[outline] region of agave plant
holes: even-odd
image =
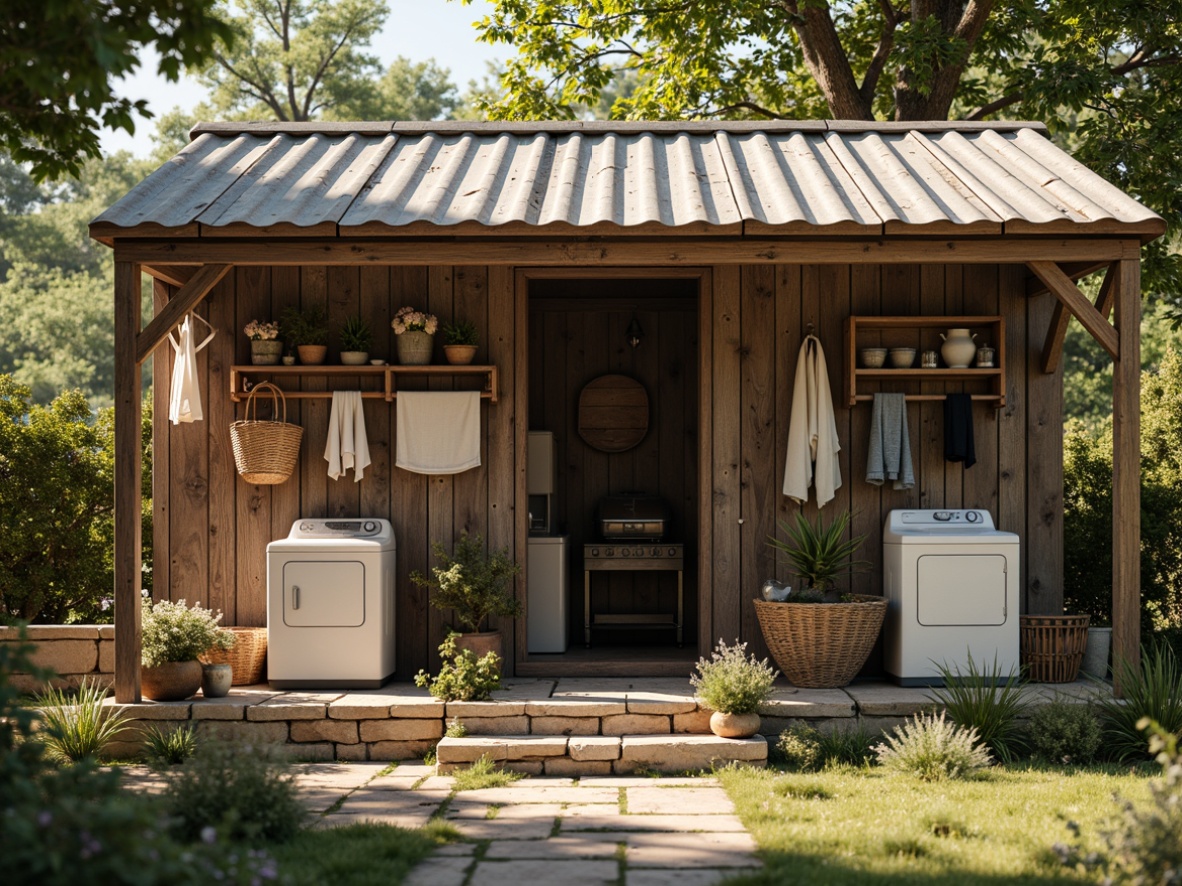
[[[795,514],[795,524],[785,521],[779,521],[780,528],[789,539],[784,541],[774,537],[769,538],[769,544],[784,555],[804,582],[804,586],[818,594],[831,590],[837,577],[862,571],[871,564],[867,561],[851,559],[865,541],[865,535],[847,537],[851,521],[850,511],[842,511],[830,524],[825,525],[820,515],[812,524],[799,513]]]

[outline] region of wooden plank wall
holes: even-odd
[[[410,572],[431,567],[430,543],[437,539],[450,549],[455,536],[464,531],[483,534],[490,543],[514,551],[514,358],[516,335],[511,272],[477,266],[429,269],[409,267],[301,267],[239,268],[225,278],[197,309],[219,333],[197,360],[206,421],[173,427],[166,418],[171,355],[162,348],[155,356],[155,470],[153,480],[156,597],[200,602],[224,612],[223,624],[264,625],[266,620],[266,543],[287,533],[299,516],[387,516],[395,526],[397,545],[397,675],[407,680],[421,667],[435,666],[434,651],[445,629],[444,615],[428,607],[425,593],[409,581]],[[246,409],[228,399],[230,365],[249,363],[249,344],[241,330],[250,319],[276,318],[290,304],[325,306],[333,330],[330,359],[340,350],[335,331],[348,315],[359,313],[369,320],[376,336],[372,356],[391,357],[395,341],[388,319],[405,303],[429,309],[443,319],[473,319],[482,334],[476,363],[495,363],[501,371],[498,405],[483,404],[482,466],[458,475],[431,478],[394,468],[395,407],[379,401],[365,401],[367,434],[373,463],[359,484],[350,475],[330,481],[323,456],[330,405],[328,400],[289,401],[288,419],[305,427],[299,466],[289,482],[276,486],[251,486],[237,477],[229,442],[228,425]],[[324,389],[325,379],[310,377],[301,381],[304,390]],[[506,650],[514,647],[514,623],[499,625],[506,633]],[[431,381],[431,387],[451,388],[450,379]],[[365,380],[365,387],[379,388],[378,380]]]
[[[763,578],[796,579],[765,543],[798,510],[811,520],[818,516],[814,497],[802,508],[781,495],[792,389],[798,352],[810,324],[823,344],[835,399],[843,485],[823,514],[827,520],[843,508],[853,511],[854,532],[867,536],[862,555],[872,565],[852,581],[856,591],[880,595],[882,526],[888,511],[899,508],[988,508],[1000,527],[1022,537],[1023,612],[1051,612],[1061,605],[1062,479],[1060,376],[1043,376],[1037,365],[1050,308],[1048,297],[1027,300],[1021,267],[976,265],[802,266],[716,267],[711,315],[704,326],[712,330],[710,385],[712,462],[708,478],[712,515],[705,528],[705,541],[712,546],[713,569],[700,585],[712,600],[700,642],[740,637],[762,656],[766,652],[751,603]],[[851,313],[875,315],[1005,314],[1007,327],[1007,406],[1001,410],[980,402],[973,409],[978,463],[970,469],[944,460],[942,403],[909,404],[909,426],[917,486],[905,492],[864,482],[871,405],[848,406],[839,393],[845,389],[844,321]],[[939,349],[936,332],[882,331],[881,344]],[[967,390],[965,386],[934,383],[883,386],[916,393]]]

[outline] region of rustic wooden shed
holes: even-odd
[[[784,573],[765,541],[797,506],[781,494],[794,368],[804,335],[815,330],[829,358],[844,482],[830,511],[851,508],[869,560],[879,566],[883,517],[892,508],[982,507],[1022,539],[1023,612],[1056,613],[1062,607],[1062,340],[1069,316],[1075,316],[1114,359],[1114,649],[1132,657],[1138,649],[1140,246],[1164,232],[1163,220],[1053,146],[1039,124],[807,122],[762,123],[523,123],[201,124],[190,144],[91,224],[91,235],[114,248],[116,324],[116,695],[123,702],[139,700],[140,468],[141,365],[154,359],[154,572],[157,597],[194,599],[225,612],[227,625],[265,622],[265,546],[303,516],[388,516],[398,533],[397,672],[402,680],[429,663],[445,622],[407,577],[430,566],[429,543],[476,531],[523,562],[527,543],[526,439],[529,428],[552,430],[559,444],[558,512],[573,537],[571,627],[582,627],[580,543],[592,540],[593,503],[607,493],[638,487],[672,502],[675,528],[686,543],[687,645],[671,652],[620,646],[562,656],[530,655],[523,620],[505,625],[515,674],[680,674],[720,636],[762,643],[751,602],[763,577]],[[405,303],[478,324],[482,335],[475,383],[492,385],[483,409],[482,465],[459,475],[425,477],[394,467],[395,411],[386,389],[465,387],[473,378],[436,369],[429,377],[382,369],[287,370],[274,375],[294,396],[291,414],[307,430],[296,476],[279,487],[251,486],[236,476],[227,428],[241,413],[242,378],[252,378],[244,323],[276,316],[288,304],[324,306],[335,328],[349,314],[367,317],[378,333],[377,356],[393,355],[389,318]],[[637,377],[653,402],[652,424],[640,447],[616,455],[590,449],[577,434],[575,401],[583,383],[609,372]],[[855,368],[854,348],[874,343],[930,348],[939,328],[960,325],[982,332],[1000,352],[997,370],[912,371],[885,376]],[[905,493],[863,482],[872,391],[907,391],[917,484]],[[220,334],[198,358],[206,421],[172,427],[165,415],[171,355],[164,336],[189,311],[198,311]],[[327,480],[323,459],[329,389],[362,388],[374,466],[363,482]],[[955,390],[974,394],[978,465],[969,470],[943,459],[941,398]],[[620,575],[599,586],[606,606],[667,609],[673,579]],[[1075,281],[1106,271],[1097,304],[1084,297]],[[152,279],[155,313],[146,326],[141,315],[141,279]],[[856,578],[859,591],[881,593],[880,568]],[[644,333],[637,348],[627,340],[634,320]]]

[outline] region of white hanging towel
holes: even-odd
[[[364,475],[365,468],[371,464],[366,433],[361,393],[357,391],[335,391],[333,395],[324,457],[328,462],[328,476],[336,481],[352,467],[355,472],[355,482],[360,482]]]
[[[800,503],[808,502],[808,487],[815,482],[815,491],[818,507],[822,507],[835,497],[835,493],[842,483],[838,454],[841,448],[838,439],[832,397],[823,350],[819,339],[812,334],[805,338],[799,353],[791,408],[783,494]]]
[[[196,353],[205,348],[217,332],[199,315],[190,313],[185,315],[178,334],[179,342],[170,331],[168,338],[175,352],[171,381],[169,407],[169,419],[173,424],[188,423],[203,420],[203,415],[196,363]],[[198,320],[211,330],[200,344],[194,345],[193,319]]]
[[[480,395],[478,391],[456,392],[424,392],[398,391],[396,398],[396,466],[412,472],[427,474],[455,474],[480,465]]]

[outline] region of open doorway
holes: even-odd
[[[517,673],[554,675],[587,674],[633,676],[688,675],[698,657],[699,416],[699,272],[614,270],[577,277],[568,272],[529,271],[521,282],[527,287],[529,328],[528,353],[529,431],[552,434],[554,462],[552,492],[547,501],[531,500],[532,549],[526,600],[534,600],[534,619],[527,618],[527,658]],[[641,431],[632,420],[625,440],[605,442],[580,425],[580,395],[590,382],[620,375],[639,384],[647,400],[647,423]],[[603,532],[604,501],[630,495],[666,513],[659,535],[649,526],[630,538]],[[540,540],[543,535],[565,538],[565,563],[556,567],[553,543]],[[538,599],[551,607],[559,593],[562,604],[540,625]],[[555,589],[554,569],[562,570],[563,588]],[[549,560],[537,555],[549,543]]]

